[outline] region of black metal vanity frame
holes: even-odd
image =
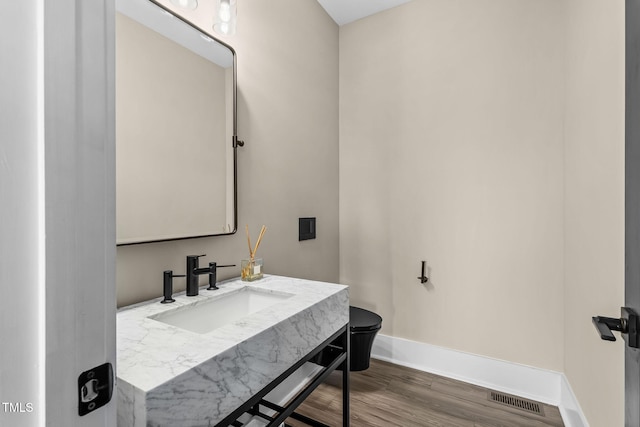
[[[343,427],[349,427],[349,377],[350,355],[350,329],[348,323],[278,377],[216,425],[216,427],[224,427],[229,426],[240,427],[244,424],[237,421],[243,414],[248,413],[252,415],[256,415],[269,421],[268,427],[278,426],[289,417],[315,427],[332,427],[318,421],[295,412],[296,408],[336,369],[343,364],[342,378],[343,416]],[[324,350],[331,354],[331,361],[319,372],[315,375],[312,381],[308,384],[291,400],[283,407],[263,399],[267,394],[291,375],[305,363],[311,361]],[[277,413],[273,416],[267,415],[260,411],[261,405]]]

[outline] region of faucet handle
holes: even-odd
[[[206,290],[216,290],[220,289],[216,286],[217,278],[217,268],[228,267],[232,267],[236,265],[219,265],[218,266],[216,262],[210,262],[209,265],[209,286]]]
[[[187,264],[187,274],[190,274],[189,270],[192,268],[198,268],[199,264],[199,258],[202,257],[206,256],[206,254],[203,254],[199,255],[188,255],[186,256]]]
[[[173,287],[173,280],[172,282],[173,277],[185,277],[185,275],[174,275],[172,270],[165,270],[163,273],[163,290],[164,298],[160,303],[166,304],[176,302],[172,297]]]

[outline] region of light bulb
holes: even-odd
[[[177,6],[187,9],[195,10],[198,6],[198,1],[196,0],[171,0],[171,4],[172,3]]]
[[[217,4],[214,24],[213,29],[218,33],[226,36],[235,34],[236,22],[236,0],[217,0]]]
[[[231,14],[230,5],[228,1],[226,1],[222,0],[220,6],[219,17],[222,22],[230,22],[231,18]]]
[[[220,23],[218,27],[219,32],[226,35],[229,33],[229,24],[225,22],[221,23]]]

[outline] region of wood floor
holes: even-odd
[[[416,426],[494,427],[543,426],[563,426],[559,411],[556,407],[540,404],[543,416],[520,409],[489,401],[487,389],[427,373],[372,359],[370,368],[364,372],[351,372],[351,426],[409,427]],[[334,371],[326,382],[316,389],[296,411],[332,426],[342,426],[342,409],[341,372]],[[289,419],[287,425],[302,427],[302,423]]]

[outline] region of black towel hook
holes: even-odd
[[[425,272],[426,266],[426,261],[421,261],[422,265],[421,270],[421,276],[417,277],[420,281],[423,284],[427,282],[429,280],[427,276],[426,278]]]

